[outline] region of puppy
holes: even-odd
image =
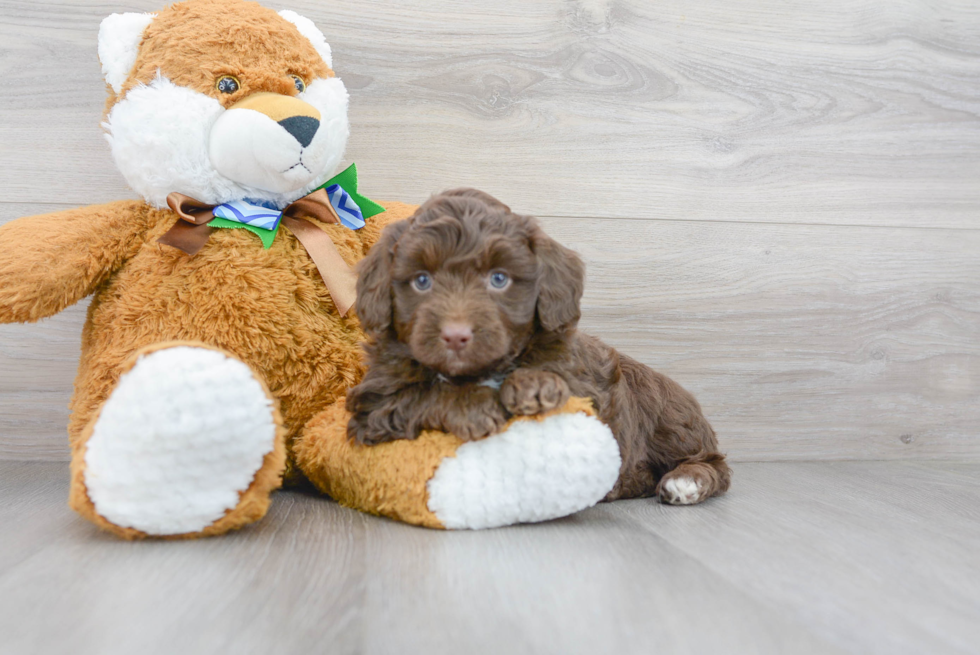
[[[500,430],[512,415],[532,415],[561,406],[572,396],[591,397],[602,421],[613,429],[623,460],[619,478],[606,500],[657,495],[665,502],[690,505],[727,490],[731,476],[712,429],[693,396],[671,380],[576,329],[584,283],[584,266],[578,256],[545,235],[533,218],[514,214],[506,205],[479,190],[458,189],[430,198],[410,219],[389,225],[359,268],[356,310],[367,336],[368,372],[361,383],[347,392],[347,408],[352,414],[347,434],[364,444],[416,438],[422,429],[443,430],[466,440],[481,438]]]

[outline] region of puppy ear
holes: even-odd
[[[355,305],[355,310],[363,329],[370,335],[381,335],[390,327],[392,319],[392,265],[395,246],[398,240],[410,225],[410,219],[386,225],[379,239],[370,250],[365,258],[358,263],[356,269],[358,276],[356,288],[357,295]]]
[[[539,262],[539,286],[537,304],[537,313],[540,324],[546,331],[563,331],[574,328],[581,315],[580,302],[584,289],[585,269],[584,264],[577,254],[550,238],[535,223],[531,232],[531,247]]]

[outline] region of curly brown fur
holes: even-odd
[[[602,420],[614,430],[623,460],[619,480],[606,499],[659,495],[667,502],[692,503],[726,491],[731,473],[718,449],[716,436],[693,396],[675,382],[576,329],[584,283],[584,267],[577,255],[546,236],[533,218],[514,214],[507,206],[483,192],[462,188],[431,198],[410,219],[387,226],[378,243],[359,266],[357,312],[370,339],[365,346],[370,367],[362,383],[348,391],[347,406],[352,415],[347,432],[363,444],[414,438],[424,429],[444,430],[465,439],[480,438],[499,430],[511,415],[534,415],[561,405],[571,396],[591,397]]]

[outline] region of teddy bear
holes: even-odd
[[[153,14],[112,14],[101,24],[97,48],[108,93],[102,126],[117,168],[140,198],[13,220],[0,229],[0,322],[35,322],[90,296],[68,428],[71,455],[70,505],[83,516],[122,538],[186,538],[221,534],[259,520],[268,509],[271,493],[283,484],[306,480],[344,505],[415,524],[439,528],[482,528],[561,517],[599,502],[616,482],[621,462],[616,440],[583,398],[549,414],[511,422],[502,433],[468,443],[448,434],[425,432],[418,439],[365,447],[347,439],[344,393],[363,376],[362,331],[354,311],[355,267],[389,223],[410,217],[415,207],[397,202],[376,203],[359,193],[356,167],[337,172],[349,135],[347,90],[332,68],[331,47],[313,22],[289,10],[277,12],[246,0],[185,0]]]

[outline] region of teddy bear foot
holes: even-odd
[[[76,449],[72,464],[72,506],[88,518],[124,538],[205,536],[222,533],[262,518],[269,506],[269,493],[279,486],[285,459],[281,422],[276,405],[265,386],[246,365],[229,354],[199,344],[159,344],[136,353]]]
[[[566,516],[594,505],[605,497],[617,480],[621,463],[619,447],[609,428],[594,417],[581,413],[564,413],[550,416],[541,420],[518,420],[502,433],[483,440],[464,443],[455,451],[455,456],[444,459],[428,484],[428,507],[447,529],[483,529],[519,523],[539,522]]]
[[[310,421],[293,445],[298,465],[313,484],[345,506],[426,527],[448,529],[480,529],[548,520],[566,516],[599,503],[615,487],[621,466],[620,448],[610,428],[597,419],[590,399],[572,398],[561,408],[533,417],[515,417],[502,432],[480,440],[463,442],[458,436],[427,429],[414,440],[395,440],[371,447],[347,438],[349,415],[342,401],[332,404]]]

